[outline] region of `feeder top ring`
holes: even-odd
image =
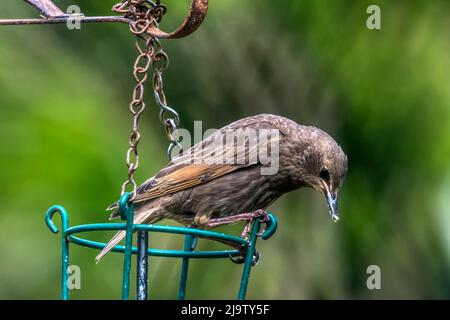
[[[176,234],[190,236],[220,242],[230,246],[233,250],[191,251],[158,249],[150,248],[147,253],[150,256],[154,256],[180,258],[226,258],[230,256],[236,256],[241,254],[240,249],[244,249],[250,244],[249,241],[238,236],[234,236],[219,232],[186,227],[150,224],[135,224],[133,227],[133,232],[143,231],[148,232],[159,233]],[[126,223],[103,223],[87,224],[69,227],[69,221],[68,214],[65,208],[57,205],[48,208],[45,219],[48,227],[53,233],[58,233],[59,229],[53,221],[54,214],[57,213],[61,216],[62,224],[62,236],[66,238],[72,243],[82,246],[97,249],[103,249],[107,244],[86,239],[76,236],[78,233],[102,231],[117,231],[126,229]],[[268,218],[267,227],[260,237],[265,240],[271,237],[275,232],[277,228],[277,219],[272,213],[268,213]],[[115,246],[111,251],[124,253],[125,246]],[[136,254],[138,249],[134,246],[131,253]],[[259,225],[261,222],[257,219],[254,223]],[[126,205],[125,200],[123,205]],[[126,197],[121,198],[126,199]]]

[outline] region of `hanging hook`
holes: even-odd
[[[192,33],[201,25],[203,21],[206,16],[208,7],[208,0],[191,0],[191,4],[187,18],[183,22],[178,29],[177,28],[174,32],[168,33],[161,30],[156,26],[153,26],[149,28],[148,32],[150,36],[157,38],[173,39],[186,37]]]
[[[123,16],[86,16],[78,14],[68,14],[63,11],[50,0],[23,0],[27,3],[37,9],[40,13],[42,18],[32,19],[6,19],[0,20],[0,25],[28,25],[51,24],[64,24],[75,19],[81,23],[124,23],[129,24],[130,20]],[[166,32],[153,25],[147,30],[149,37],[171,39],[186,37],[195,31],[202,23],[206,15],[208,7],[208,0],[191,0],[191,3],[188,15],[179,28],[172,32]]]

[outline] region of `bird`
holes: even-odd
[[[304,187],[311,188],[318,191],[324,195],[333,221],[339,221],[338,195],[346,176],[348,165],[348,158],[338,143],[326,132],[314,126],[301,125],[285,117],[271,114],[259,114],[240,119],[225,126],[204,139],[170,162],[161,170],[138,187],[133,202],[135,207],[134,224],[152,224],[164,219],[174,220],[186,226],[208,229],[241,221],[248,221],[242,236],[248,231],[249,223],[256,218],[267,217],[266,208],[284,194]],[[96,257],[97,262],[126,236],[123,229],[116,234]],[[120,218],[117,201],[106,209],[113,210],[110,219]]]

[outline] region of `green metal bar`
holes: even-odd
[[[132,248],[133,232],[134,210],[134,204],[128,201],[131,195],[130,193],[125,193],[121,198],[119,204],[119,209],[121,213],[122,218],[126,217],[127,220],[126,225],[125,247],[123,269],[122,294],[122,300],[129,300],[129,289],[131,273],[131,264]]]
[[[249,279],[252,266],[253,262],[253,257],[255,253],[256,241],[257,241],[258,233],[260,229],[260,225],[261,223],[259,219],[254,221],[248,247],[247,248],[244,266],[238,296],[238,300],[245,300]]]
[[[137,234],[137,273],[136,296],[137,300],[147,300],[148,294],[148,254],[147,256],[148,248],[148,231],[139,231]]]
[[[69,243],[66,237],[62,237],[62,300],[69,300],[68,278],[69,258]]]
[[[68,215],[64,207],[56,205],[49,208],[47,212],[45,217],[46,223],[50,230],[54,233],[58,233],[59,230],[52,220],[54,214],[57,213],[60,215],[62,223],[62,231],[61,236],[62,240],[61,244],[62,248],[61,283],[61,294],[62,300],[69,300],[68,278],[69,258],[69,243],[67,237],[65,233],[69,226],[69,222]]]
[[[215,240],[221,240],[241,245],[247,245],[247,241],[239,236],[233,236],[218,232],[206,230],[189,228],[185,227],[168,226],[154,225],[144,225],[135,225],[135,230],[147,230],[154,232],[166,233],[173,234],[180,234],[196,236],[202,238],[207,238]]]
[[[194,252],[186,252],[182,250],[149,249],[148,248],[147,254],[150,256],[164,257],[171,258],[186,258],[184,257],[201,259],[206,258],[228,258],[230,255],[235,256],[241,255],[239,250],[196,251]],[[69,242],[82,246],[97,249],[103,249],[106,245],[106,243],[99,242],[83,239],[73,236],[69,236]],[[110,251],[118,253],[123,253],[125,250],[125,246],[117,245]],[[132,254],[137,254],[138,250],[134,245],[132,248]]]
[[[187,282],[189,265],[189,257],[184,257],[182,261],[181,271],[180,276],[180,281],[178,295],[178,300],[184,300],[185,298]],[[190,252],[194,251],[196,244],[196,240],[198,239],[190,235],[186,235],[185,237],[184,246],[184,251],[186,252]]]

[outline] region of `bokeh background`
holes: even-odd
[[[333,135],[349,156],[349,171],[340,199],[342,216],[338,224],[332,223],[321,195],[309,190],[300,190],[285,196],[270,208],[279,216],[279,230],[271,240],[258,242],[263,261],[252,272],[247,298],[262,299],[371,299],[450,298],[450,33],[450,3],[446,1],[357,1],[313,0],[269,1],[211,0],[208,17],[200,29],[189,38],[163,42],[172,62],[165,76],[165,86],[169,101],[180,113],[183,127],[191,129],[194,120],[202,120],[204,129],[220,127],[238,118],[263,112],[281,114],[303,124],[316,125]],[[53,203],[63,204],[69,212],[71,225],[107,221],[105,207],[117,198],[126,173],[124,156],[131,124],[128,107],[132,86],[131,67],[135,57],[133,39],[125,25],[83,25],[82,31],[69,31],[63,26],[0,27],[0,299],[58,299],[60,284],[60,236],[50,233],[44,222],[45,211]],[[97,266],[94,261],[96,250],[71,246],[71,263],[81,267],[81,289],[70,292],[73,299],[116,299],[120,297],[122,256],[110,254]],[[191,265],[187,297],[198,299],[225,299],[236,297],[242,267],[225,260],[194,260]],[[141,182],[166,164],[166,136],[158,121],[158,112],[149,89],[140,148],[143,162],[136,178]],[[177,260],[152,258],[150,269],[150,294],[152,298],[165,299],[175,298],[180,264]],[[77,3],[87,15],[107,15],[115,1],[55,0],[63,8]],[[183,20],[189,1],[167,0],[168,12],[162,27],[172,30]],[[35,17],[37,13],[22,1],[2,1],[0,17]],[[381,5],[382,29],[375,32],[366,28],[366,9],[369,4]],[[381,267],[382,290],[368,290],[366,268],[373,264]],[[162,248],[181,248],[181,237],[157,235],[151,238],[151,245]],[[107,240],[113,233],[85,234],[88,239]],[[242,226],[221,228],[238,235]],[[216,244],[200,242],[200,248],[217,248]]]

